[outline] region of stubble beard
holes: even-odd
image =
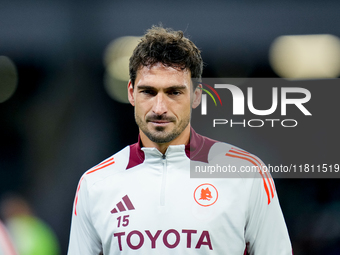
[[[147,125],[149,121],[153,119],[162,120],[169,120],[174,123],[175,123],[175,119],[173,118],[165,118],[161,116],[153,116],[149,118],[147,118],[144,122],[135,112],[135,119],[137,124],[141,130],[152,142],[160,144],[167,143],[171,142],[172,141],[180,135],[185,129],[188,125],[190,121],[190,116],[180,121],[177,126],[175,126],[172,130],[168,131],[166,131],[166,127],[161,126],[157,126],[153,129],[155,130],[150,130]]]

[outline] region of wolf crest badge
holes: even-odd
[[[205,207],[213,205],[217,200],[218,198],[218,192],[216,188],[211,184],[207,183],[203,184],[202,184],[197,187],[194,192],[194,198],[197,204],[198,204]]]

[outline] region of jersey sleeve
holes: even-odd
[[[101,254],[102,250],[101,242],[99,236],[96,231],[92,224],[89,209],[89,199],[87,183],[86,178],[83,176],[80,180],[78,186],[75,198],[72,214],[72,220],[71,225],[70,238],[68,250],[68,255],[96,255]]]
[[[279,203],[278,197],[275,188],[273,179],[269,176],[268,178],[260,177],[254,179],[249,203],[248,218],[245,230],[245,234],[247,253],[251,255],[270,255],[274,254],[281,255],[292,255],[292,249],[286,225]]]

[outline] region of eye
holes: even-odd
[[[178,90],[172,90],[167,93],[170,95],[177,96],[181,94],[182,94],[182,92]]]
[[[147,95],[155,95],[156,94],[155,91],[148,89],[144,89],[146,90],[141,90],[140,93]]]

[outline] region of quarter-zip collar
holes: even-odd
[[[156,148],[144,147],[140,149],[144,152],[145,157],[145,161],[147,161],[151,158],[169,159],[176,158],[187,157],[185,151],[185,145],[170,145],[167,149],[164,155]]]
[[[166,158],[171,157],[177,157],[181,155],[185,156],[194,161],[208,162],[208,153],[211,147],[216,141],[206,137],[200,135],[196,133],[191,126],[190,135],[190,139],[188,145],[170,145],[167,150],[165,154],[164,154]],[[156,148],[142,147],[140,136],[138,136],[138,142],[134,144],[130,145],[130,151],[129,162],[126,169],[128,169],[143,163],[146,158],[151,157],[164,157],[162,153],[157,150]]]

